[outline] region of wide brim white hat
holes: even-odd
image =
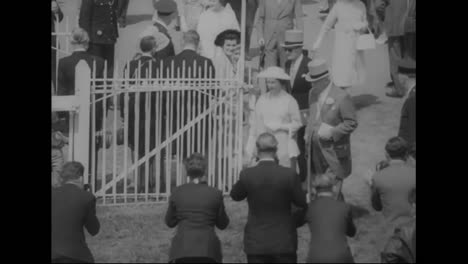
[[[269,67],[265,70],[259,73],[257,77],[260,78],[269,78],[285,80],[290,80],[290,76],[281,68],[276,66],[273,66]]]

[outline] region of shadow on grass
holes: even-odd
[[[151,21],[153,16],[152,14],[142,14],[138,15],[128,15],[126,18],[126,22],[127,26],[129,25],[136,24],[140,22],[147,21]]]
[[[361,94],[363,95],[353,96],[352,99],[355,106],[356,110],[360,110],[369,106],[376,104],[380,104],[381,102],[379,101],[377,96],[369,94]]]

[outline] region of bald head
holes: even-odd
[[[278,142],[274,135],[270,133],[262,133],[257,139],[256,144],[258,153],[261,154],[261,153],[272,154],[274,155],[276,153],[277,149]]]

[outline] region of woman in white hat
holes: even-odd
[[[290,77],[281,67],[272,66],[259,74],[258,77],[267,79],[266,83],[268,92],[260,96],[256,104],[249,135],[250,138],[257,138],[261,133],[268,132],[274,134],[278,142],[278,148],[277,155],[280,165],[296,169],[297,156],[300,154],[299,149],[294,137],[298,130],[302,125],[298,104],[296,100],[284,90],[290,81]],[[248,157],[253,157],[255,149],[252,143],[247,145],[246,149]]]

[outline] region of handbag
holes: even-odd
[[[359,35],[358,40],[357,38],[356,49],[359,50],[364,50],[375,49],[376,45],[376,41],[374,36],[369,28],[368,29],[368,33]]]

